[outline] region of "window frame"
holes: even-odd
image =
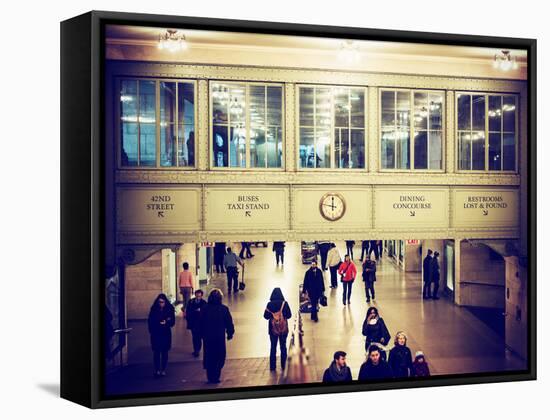
[[[208,117],[209,130],[208,143],[208,170],[215,171],[269,171],[282,172],[286,170],[286,124],[285,82],[269,82],[241,80],[208,79],[208,102],[209,106]],[[213,165],[213,132],[214,128],[213,117],[213,107],[212,84],[239,85],[245,85],[245,110],[246,148],[245,167],[219,167]],[[281,142],[282,146],[281,167],[250,167],[250,153],[251,149],[250,144],[250,116],[249,112],[250,102],[250,86],[260,86],[264,87],[271,86],[277,86],[281,88],[281,127],[282,133]]]
[[[171,171],[175,170],[192,171],[197,170],[198,151],[198,135],[197,131],[198,123],[198,94],[197,90],[198,84],[196,79],[168,78],[145,77],[139,76],[117,76],[115,79],[115,93],[114,97],[115,107],[115,111],[116,137],[115,142],[117,145],[116,149],[117,168],[120,170],[156,170]],[[155,166],[143,166],[139,165],[140,157],[140,139],[138,134],[138,165],[134,166],[122,166],[122,156],[121,117],[121,111],[119,103],[121,83],[124,80],[132,80],[138,82],[137,96],[139,97],[139,81],[151,81],[155,82],[155,127],[156,145]],[[193,108],[194,112],[194,131],[195,135],[194,148],[194,166],[160,166],[160,159],[161,124],[160,117],[160,82],[165,82],[180,83],[189,83],[193,84],[194,104]],[[178,162],[179,121],[175,121],[176,131],[176,162]],[[178,102],[176,96],[175,113],[177,119],[178,114]]]
[[[379,172],[388,173],[445,173],[446,169],[446,144],[447,140],[446,129],[447,106],[446,95],[446,90],[438,89],[395,88],[389,87],[378,87],[378,146]],[[411,115],[409,128],[410,142],[409,148],[410,160],[410,169],[394,168],[382,168],[382,143],[381,139],[382,133],[382,91],[401,92],[408,92],[409,96]],[[413,116],[414,118],[414,94],[417,93],[440,93],[443,99],[442,104],[441,151],[441,168],[437,169],[414,169],[414,136],[415,130]],[[428,147],[428,157],[429,155],[429,133],[427,139]],[[430,132],[428,128],[420,131]]]
[[[520,92],[487,92],[456,90],[454,93],[455,113],[454,111],[455,157],[456,172],[462,174],[480,174],[503,175],[519,174],[519,134]],[[479,96],[483,95],[485,99],[485,145],[484,170],[476,170],[460,169],[459,140],[459,131],[465,131],[458,129],[458,99],[460,95]],[[489,170],[489,134],[493,132],[489,130],[489,120],[488,116],[489,104],[489,96],[513,96],[515,99],[515,135],[514,139],[515,143],[515,170]],[[501,152],[503,149],[503,142],[501,137]],[[501,128],[503,122],[501,120]],[[503,130],[501,134],[505,133]]]
[[[362,85],[345,85],[298,83],[300,84],[296,84],[295,105],[295,132],[296,150],[295,155],[297,171],[314,172],[331,172],[335,171],[342,172],[350,171],[357,172],[363,171],[368,173],[368,136],[369,132],[368,119],[368,112],[369,108],[368,99],[368,86]],[[331,121],[330,130],[331,134],[330,155],[330,168],[313,168],[301,167],[300,162],[300,147],[301,143],[300,132],[300,87],[309,88],[322,88],[339,89],[337,88],[364,90],[364,124],[363,128],[364,134],[364,167],[360,168],[336,168],[334,155],[335,139],[334,131],[337,128],[334,119],[334,103],[331,104]],[[352,130],[351,125],[348,129]]]

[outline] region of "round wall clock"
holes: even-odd
[[[346,204],[343,196],[337,193],[326,193],[321,199],[319,205],[320,213],[326,220],[333,221],[339,220],[345,214],[346,208]]]

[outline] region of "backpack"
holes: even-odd
[[[288,322],[284,317],[282,313],[286,301],[283,301],[280,310],[277,312],[272,312],[266,308],[267,311],[273,315],[272,319],[270,320],[271,328],[271,333],[276,336],[282,336],[288,334]]]

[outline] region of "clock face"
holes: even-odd
[[[340,194],[336,193],[326,193],[321,199],[319,204],[320,210],[321,215],[326,219],[330,221],[334,221],[338,220],[343,217],[346,209],[345,200]]]

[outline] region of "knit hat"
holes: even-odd
[[[421,351],[417,351],[415,354],[415,359],[418,359],[420,357],[424,357],[424,353]]]

